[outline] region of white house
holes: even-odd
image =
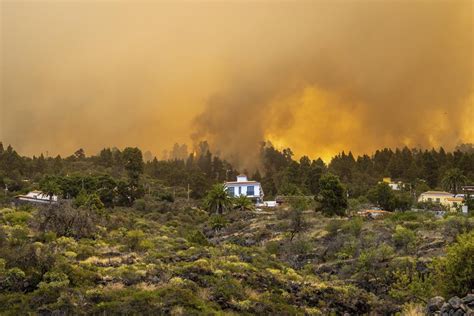
[[[24,195],[19,195],[15,197],[17,201],[22,202],[43,203],[54,203],[58,202],[58,196],[54,195],[51,197],[41,191],[32,191]]]
[[[457,210],[458,207],[463,204],[464,199],[461,197],[457,197],[453,194],[448,192],[440,191],[429,191],[422,193],[418,199],[418,202],[431,202],[440,204],[446,207],[450,210],[453,211]]]
[[[394,182],[390,177],[384,177],[382,181],[378,183],[387,183],[389,187],[393,190],[398,191],[402,190],[404,185],[401,181]]]
[[[225,185],[227,189],[228,194],[233,197],[242,195],[246,196],[257,203],[261,203],[263,201],[264,193],[262,187],[260,183],[256,181],[249,181],[246,175],[238,175],[236,181],[226,182]]]

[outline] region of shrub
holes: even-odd
[[[200,245],[205,246],[209,245],[209,242],[202,232],[198,230],[196,230],[188,234],[187,240],[193,243]]]
[[[409,302],[414,300],[423,302],[430,298],[433,294],[433,286],[431,278],[428,276],[421,276],[413,267],[402,270],[398,270],[394,272],[395,283],[394,281],[389,292],[390,296],[396,299],[401,302]]]
[[[75,209],[65,202],[60,204],[51,204],[45,207],[40,208],[35,219],[32,223],[32,226],[42,232],[53,231],[59,236],[64,236],[78,238],[82,238],[93,237],[97,230],[96,224],[99,220],[94,211],[86,209]]]
[[[175,199],[172,193],[170,192],[163,192],[159,195],[159,199],[162,201],[170,202],[174,202],[175,200]]]
[[[453,216],[448,216],[443,222],[443,227],[445,235],[453,239],[454,239],[460,234],[462,234],[470,231],[474,228],[474,224],[471,220],[470,218],[467,218],[463,216],[457,215]]]
[[[64,290],[68,287],[70,282],[66,274],[59,272],[52,271],[46,272],[43,276],[43,281],[40,282],[37,289],[34,294],[35,296],[35,301],[41,305],[50,304],[56,302],[58,298]]]
[[[438,258],[433,264],[438,286],[442,289],[445,296],[450,297],[456,295],[462,298],[474,288],[474,231],[458,236],[457,242],[448,247],[446,257]]]
[[[217,279],[212,291],[213,300],[224,308],[228,307],[229,302],[233,300],[241,300],[245,297],[243,289],[240,283],[234,279],[227,277],[223,277],[225,278]]]
[[[337,219],[333,219],[329,221],[330,222],[326,225],[325,229],[328,233],[331,237],[332,236],[336,235],[339,230],[341,229],[344,222],[345,221]]]
[[[5,222],[11,225],[22,225],[26,224],[29,219],[31,218],[31,214],[29,212],[23,211],[14,211],[12,212],[4,213],[3,218]]]
[[[6,270],[5,269],[4,263],[3,259],[0,263],[0,289],[4,289],[12,291],[21,291],[23,288],[23,284],[26,276],[25,272],[18,268],[13,268]]]
[[[416,237],[415,233],[411,230],[407,228],[405,228],[399,225],[398,224],[393,235],[392,236],[395,246],[402,248],[407,252],[414,246],[416,241]]]
[[[146,211],[147,209],[146,201],[143,199],[136,199],[133,204],[133,208],[139,211]]]
[[[215,230],[220,230],[226,227],[227,225],[228,224],[226,219],[221,215],[212,215],[209,220],[211,228]]]
[[[131,230],[126,233],[126,242],[128,247],[132,250],[138,250],[139,248],[140,243],[145,236],[144,232],[141,230]]]
[[[280,252],[283,245],[282,242],[278,241],[270,241],[265,244],[266,251],[270,254],[276,255],[277,254]]]
[[[363,219],[359,217],[357,217],[349,220],[343,223],[342,228],[341,226],[342,231],[350,234],[356,237],[360,236],[362,229],[363,223]]]
[[[395,212],[391,214],[392,215],[387,218],[391,221],[399,223],[399,222],[410,221],[419,221],[422,217],[420,212],[406,211],[408,212]]]

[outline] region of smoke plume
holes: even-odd
[[[192,144],[207,139],[211,148],[242,167],[252,167],[261,141],[269,140],[278,147],[292,147],[297,155],[328,158],[342,150],[361,153],[387,146],[455,147],[460,142],[474,142],[473,36],[473,10],[471,1],[369,1],[201,3],[197,2],[154,3],[148,2],[67,2],[2,2],[1,98],[0,137],[26,153],[71,153],[80,146],[93,153],[105,146],[139,146],[157,153],[172,147],[175,142]]]

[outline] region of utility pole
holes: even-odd
[[[187,187],[187,201],[189,201],[190,197],[190,186],[188,182]]]

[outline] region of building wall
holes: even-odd
[[[430,202],[444,204],[448,201],[445,200],[452,197],[453,196],[429,195],[422,194],[419,199],[420,202]]]
[[[243,195],[247,196],[247,187],[252,185],[245,185],[234,184],[230,185],[226,185],[230,188],[231,187],[235,188],[234,189],[234,195],[236,196]],[[260,189],[260,185],[256,184],[253,185],[254,188],[254,195],[252,196],[260,196],[261,191]],[[240,189],[240,194],[239,191],[239,187]]]
[[[447,195],[427,194],[421,194],[418,200],[420,202],[429,202],[438,203],[446,207],[452,211],[456,210],[458,206],[462,204],[462,202],[458,201],[449,201],[454,197],[451,195]]]
[[[395,183],[388,183],[388,184],[392,190],[401,190],[401,184]]]

